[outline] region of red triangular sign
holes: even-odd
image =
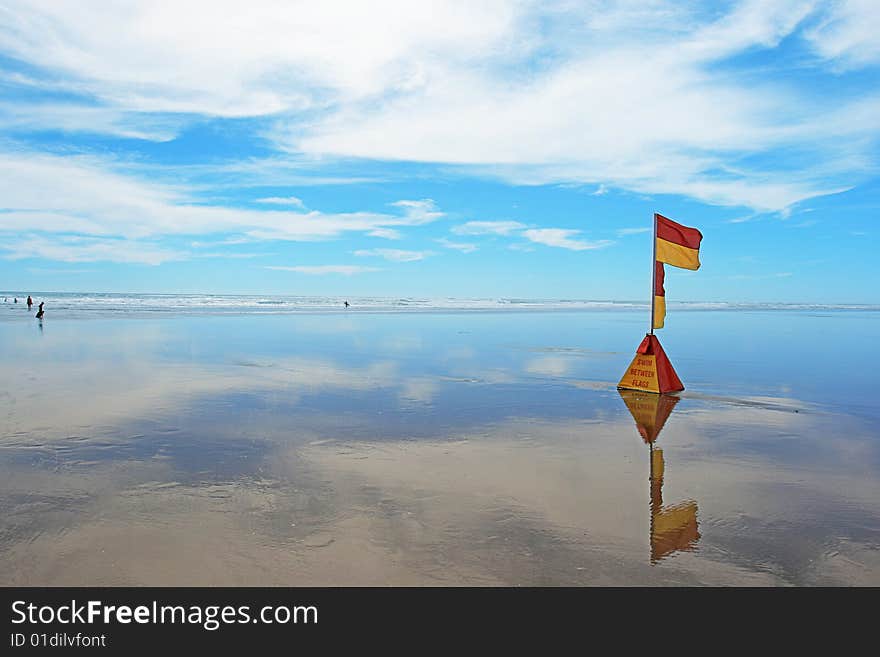
[[[678,377],[663,349],[656,335],[648,334],[641,343],[634,358],[617,386],[621,389],[629,389],[662,394],[684,390],[684,386]]]

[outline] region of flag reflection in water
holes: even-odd
[[[662,495],[665,465],[662,450],[654,445],[666,421],[679,401],[679,397],[626,390],[618,390],[632,416],[640,434],[649,447],[650,461],[650,477],[651,517],[650,532],[651,562],[655,563],[677,551],[692,550],[700,537],[697,520],[697,504],[692,500],[664,506]]]

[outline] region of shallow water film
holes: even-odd
[[[48,314],[43,323],[3,308],[0,335],[0,585],[880,585],[880,450],[874,367],[867,361],[880,329],[880,313],[868,311],[697,311],[676,313],[659,336],[687,390],[676,397],[617,392],[616,384],[645,333],[644,311],[354,313],[187,315],[131,318]]]

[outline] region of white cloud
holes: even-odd
[[[728,280],[766,280],[792,277],[793,273],[791,272],[777,272],[779,273],[761,274],[739,274],[727,276]]]
[[[391,205],[402,209],[409,220],[410,225],[418,225],[432,222],[444,216],[444,213],[437,210],[435,202],[431,199],[424,199],[420,200],[402,200],[392,203]]]
[[[386,228],[377,228],[366,233],[370,236],[393,240],[398,240],[402,238],[402,234],[397,230]]]
[[[877,103],[819,93],[810,75],[769,75],[740,56],[790,43],[819,55],[813,61],[780,52],[773,59],[777,74],[790,65],[817,75],[877,63],[880,10],[873,0],[842,0],[831,4],[807,0],[740,0],[728,4],[624,1],[434,0],[429,5],[402,0],[299,2],[278,0],[161,2],[69,3],[34,0],[7,0],[2,10],[1,53],[26,63],[35,73],[5,75],[9,84],[75,94],[95,107],[10,105],[0,106],[0,126],[97,130],[163,140],[177,129],[183,115],[271,117],[265,135],[290,156],[333,156],[452,164],[471,174],[496,176],[510,182],[533,184],[569,182],[597,185],[597,195],[612,186],[642,193],[678,193],[710,202],[775,212],[802,200],[844,189],[875,165],[872,143],[879,133]],[[277,173],[263,167],[264,175],[318,182],[322,177],[294,171]],[[758,164],[796,152],[783,168]],[[421,209],[425,222],[436,218],[429,206]]]
[[[451,242],[448,238],[439,238],[434,241],[449,249],[457,250],[463,253],[471,253],[477,251],[478,247],[472,243]]]
[[[293,196],[287,197],[270,197],[257,199],[258,203],[281,205],[289,205],[300,208],[305,208],[303,201],[297,197]]]
[[[842,192],[852,188],[852,181],[834,182],[849,168],[843,163],[838,167],[826,167],[822,175],[817,170],[805,178],[803,173],[784,172],[754,174],[758,178],[753,181],[742,171],[733,171],[728,175],[704,173],[709,170],[723,168],[722,158],[675,156],[659,151],[653,151],[654,159],[610,162],[599,165],[577,164],[533,166],[529,165],[492,167],[481,166],[475,170],[483,175],[499,177],[514,184],[539,185],[554,183],[560,180],[594,179],[604,177],[618,180],[621,186],[645,194],[679,194],[717,205],[734,206],[747,206],[763,212],[779,211],[792,204],[815,197]],[[867,171],[863,163],[855,168]]]
[[[63,132],[80,132],[106,134],[126,138],[163,142],[172,140],[186,121],[180,118],[125,111],[110,107],[72,103],[50,102],[0,102],[0,127],[7,131],[37,132],[51,129]]]
[[[419,261],[433,254],[430,252],[401,250],[397,249],[383,249],[360,250],[355,251],[354,255],[361,257],[380,257],[390,261],[405,262]]]
[[[740,223],[746,223],[758,219],[761,215],[758,213],[751,213],[751,214],[735,217],[726,221],[725,223],[737,224]]]
[[[482,235],[486,234],[505,235],[509,235],[513,232],[527,227],[526,225],[515,221],[471,221],[463,224],[452,227],[451,231],[456,234],[461,235]]]
[[[311,275],[316,275],[339,274],[349,276],[361,273],[380,271],[379,268],[347,265],[324,265],[308,266],[305,265],[301,266],[267,266],[266,269],[296,272]]]
[[[14,260],[29,258],[39,258],[67,262],[84,262],[107,261],[111,262],[156,265],[175,260],[182,260],[188,257],[186,253],[142,241],[72,236],[51,236],[31,235],[19,238],[5,239],[0,243],[0,251],[5,251],[4,258]]]
[[[405,160],[446,162],[517,183],[604,182],[643,193],[677,193],[712,203],[776,210],[805,199],[839,190],[846,185],[827,181],[829,171],[821,169],[829,158],[866,152],[865,136],[878,133],[877,123],[852,131],[849,140],[835,140],[833,133],[846,123],[829,120],[828,113],[849,104],[842,98],[834,106],[789,87],[730,72],[718,76],[712,69],[721,60],[757,48],[772,48],[793,32],[813,8],[811,2],[744,3],[715,21],[689,19],[668,31],[600,34],[595,47],[574,48],[553,67],[511,81],[484,68],[437,71],[434,83],[416,93],[391,97],[384,104],[342,110],[293,141],[306,152]],[[776,171],[742,165],[743,158],[787,148],[804,148],[805,156],[788,170]],[[844,165],[833,174],[840,181],[854,168]]]
[[[128,173],[162,179],[168,179],[175,183],[183,182],[187,184],[220,189],[227,187],[238,189],[250,187],[267,187],[345,185],[384,182],[384,178],[374,175],[347,175],[336,160],[288,155],[203,164],[176,164],[170,169],[164,165],[153,165],[143,162],[127,162],[119,163]]]
[[[652,227],[632,227],[630,228],[624,228],[617,230],[617,235],[620,237],[635,234],[650,232],[652,231]]]
[[[248,259],[260,257],[264,257],[270,254],[260,253],[225,252],[200,252],[202,253],[192,254],[192,257],[203,258],[235,259]]]
[[[115,162],[88,157],[43,155],[26,152],[0,153],[0,231],[34,231],[76,233],[93,236],[113,236],[137,239],[179,234],[237,233],[252,240],[269,239],[307,241],[331,239],[348,232],[365,232],[424,224],[443,215],[431,201],[403,201],[393,204],[402,214],[359,212],[329,214],[316,211],[272,210],[251,210],[198,203],[192,192],[184,187],[152,182],[114,172]]]
[[[522,236],[535,243],[577,251],[599,249],[614,244],[609,240],[588,241],[573,238],[581,232],[577,230],[552,228],[546,228],[544,229],[531,229],[523,231]]]
[[[35,66],[74,77],[80,85],[105,102],[136,111],[193,113],[230,117],[267,115],[366,98],[390,90],[406,91],[425,84],[428,66],[433,59],[465,61],[496,48],[507,37],[519,7],[501,0],[476,3],[463,0],[430,3],[430,7],[404,0],[376,0],[368,4],[335,0],[319,2],[287,0],[253,0],[245,4],[231,0],[191,0],[187,2],[65,3],[11,0],[4,4],[0,49]]]
[[[253,238],[239,237],[234,237],[232,238],[226,238],[217,240],[201,241],[194,241],[189,244],[193,248],[200,248],[224,246],[254,243]]]
[[[812,47],[822,56],[836,61],[845,67],[857,67],[877,63],[880,59],[880,41],[876,38],[880,30],[880,5],[874,0],[839,0],[828,6],[822,21],[818,25],[807,32],[807,37]]]
[[[26,270],[31,273],[38,274],[61,275],[74,275],[88,273],[94,273],[99,270],[87,269],[66,269],[52,268],[30,267]]]

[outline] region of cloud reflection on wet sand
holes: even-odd
[[[308,585],[533,584],[876,584],[880,583],[878,451],[864,422],[852,417],[790,410],[807,407],[795,399],[733,400],[682,398],[657,439],[665,458],[664,500],[696,500],[700,537],[693,550],[677,552],[651,565],[649,455],[624,404],[613,389],[552,378],[565,367],[522,367],[522,379],[509,369],[504,376],[460,377],[449,371],[425,372],[383,350],[354,362],[293,352],[194,360],[161,352],[166,336],[160,334],[146,350],[105,347],[103,359],[75,357],[52,367],[3,374],[6,429],[0,444],[0,574],[2,584]]]

